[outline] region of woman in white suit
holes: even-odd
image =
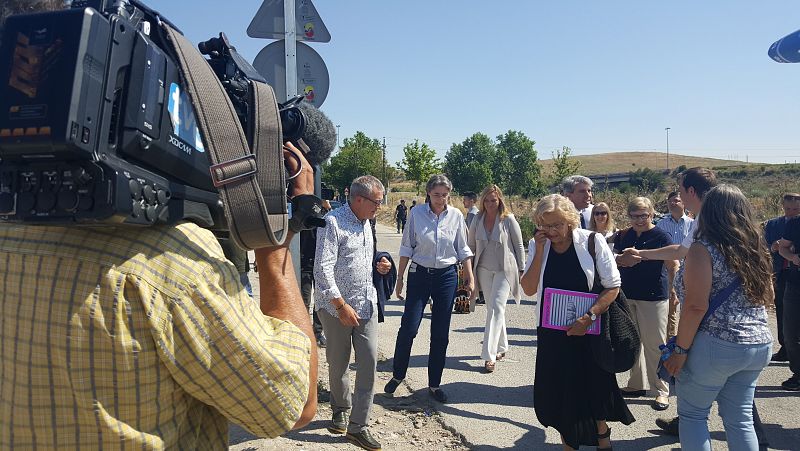
[[[510,294],[519,303],[521,296],[519,277],[525,261],[525,256],[520,227],[514,216],[505,205],[502,192],[498,186],[490,185],[480,194],[479,213],[470,225],[468,236],[468,245],[476,256],[473,261],[474,272],[476,276],[476,287],[473,291],[471,302],[473,305],[478,292],[482,290],[486,299],[486,320],[481,357],[486,361],[484,367],[487,372],[494,372],[496,360],[503,359],[508,349],[508,341],[506,332],[505,307]]]

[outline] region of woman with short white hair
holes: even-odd
[[[634,419],[620,393],[615,374],[603,370],[594,359],[591,347],[591,337],[586,336],[587,331],[614,302],[619,292],[620,278],[612,252],[600,234],[580,228],[579,213],[569,198],[556,194],[543,197],[536,205],[534,215],[537,230],[529,245],[529,254],[521,285],[526,294],[535,296],[539,310],[540,325],[537,329],[537,351],[534,388],[534,405],[537,417],[543,426],[556,428],[560,432],[564,450],[576,449],[583,445],[596,446],[600,449],[611,449],[609,421],[619,421],[626,425],[632,423]],[[596,301],[564,331],[542,326],[543,294],[549,289],[598,294]],[[593,248],[596,264],[589,247],[594,233]],[[601,286],[594,286],[598,279]]]

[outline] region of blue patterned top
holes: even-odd
[[[326,226],[317,229],[317,242],[315,256],[314,274],[315,288],[314,297],[316,310],[324,309],[338,319],[338,313],[330,301],[341,298],[354,309],[360,319],[370,319],[377,310],[377,292],[372,280],[374,249],[372,230],[369,221],[359,219],[353,212],[349,204],[333,210],[325,215]]]
[[[730,342],[744,344],[762,344],[771,343],[773,339],[768,326],[766,310],[764,306],[754,306],[745,295],[743,287],[738,287],[712,314],[709,318],[700,325],[698,332],[704,332],[716,338]],[[704,240],[696,241],[705,246],[712,258],[712,283],[711,296],[728,287],[736,277],[736,273],[729,269],[722,254],[716,247]],[[685,265],[682,265],[676,277],[675,287],[678,296],[682,304],[685,298],[684,275]]]

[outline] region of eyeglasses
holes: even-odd
[[[547,224],[542,224],[538,225],[538,228],[542,230],[551,230],[553,231],[562,229],[566,224],[562,222],[563,223]]]
[[[449,193],[439,194],[441,193],[429,193],[429,195],[431,198],[444,199],[449,197]]]
[[[597,216],[607,216],[608,214],[608,212],[606,211],[597,211],[592,213],[594,214],[592,215]]]
[[[638,221],[640,221],[648,219],[650,216],[649,212],[648,214],[639,214],[637,215],[629,214],[630,219]]]
[[[369,198],[365,196],[360,196],[362,195],[358,196],[372,203],[376,206],[379,207],[382,205],[382,199],[380,200],[374,200]]]

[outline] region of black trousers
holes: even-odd
[[[783,318],[784,314],[783,309],[786,283],[787,271],[782,270],[776,274],[774,282],[775,304],[778,335],[778,341],[781,347],[784,347]]]
[[[317,314],[316,309],[312,310],[311,304],[313,300],[314,282],[313,270],[309,271],[301,269],[301,293],[305,305],[312,315],[312,326],[314,334],[318,336],[323,332],[323,328]]]
[[[793,274],[792,277],[787,278],[783,300],[783,329],[784,347],[789,358],[789,365],[792,372],[795,376],[800,376],[800,279],[800,274]]]

